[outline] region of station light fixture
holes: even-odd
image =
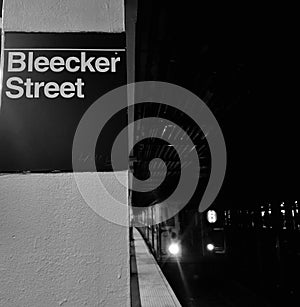
[[[209,251],[213,251],[215,248],[216,247],[212,244],[211,243],[207,244],[207,250]]]
[[[207,213],[207,219],[209,223],[215,223],[217,220],[217,214],[215,210],[209,210]]]
[[[180,251],[180,247],[178,243],[171,243],[168,248],[168,249],[171,255],[172,254],[174,256],[178,255]]]

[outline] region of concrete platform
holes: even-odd
[[[139,233],[137,229],[133,229],[133,234],[135,249],[137,270],[138,276],[139,289],[141,305],[143,307],[182,307],[178,300],[168,282],[162,272],[153,256],[150,252],[140,233]]]

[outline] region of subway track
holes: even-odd
[[[213,264],[190,263],[170,262],[160,263],[161,268],[183,307],[260,307],[271,307],[275,306],[269,299],[260,295],[231,279],[224,270]]]

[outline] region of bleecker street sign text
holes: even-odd
[[[72,145],[77,126],[86,110],[100,97],[109,91],[126,83],[126,62],[125,33],[5,33],[1,59],[2,75],[0,121],[0,172],[41,171],[72,171]],[[101,137],[102,143],[97,145],[97,149],[95,153],[98,170],[110,170],[109,160],[110,154],[109,147],[118,129],[125,126],[127,121],[127,116],[125,111],[124,114],[116,117],[114,121]],[[84,162],[92,157],[78,156]],[[124,109],[128,102],[124,98]]]
[[[36,56],[34,52],[28,52],[28,54],[23,52],[9,51],[8,54],[8,72],[44,73],[48,72],[59,73],[66,71],[70,73],[86,72],[93,73],[106,73],[108,72],[115,73],[117,69],[117,64],[122,59],[118,56],[104,57],[103,56],[97,57],[87,55],[87,52],[80,52],[80,56],[70,56],[65,59],[60,56]],[[85,97],[84,90],[85,81],[81,78],[77,78],[75,82],[64,81],[60,84],[54,81],[46,82],[43,81],[33,82],[31,78],[26,78],[24,81],[21,77],[13,76],[7,79],[6,85],[8,89],[5,94],[8,98],[17,99],[26,96],[26,98],[39,98],[44,96],[51,99],[61,96],[63,98],[72,98],[75,96],[82,99]]]

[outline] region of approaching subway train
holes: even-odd
[[[155,208],[150,207],[147,211],[143,213],[143,217],[140,220],[141,227],[139,229],[144,237],[150,248],[158,261],[172,261],[177,260],[187,262],[189,261],[194,262],[213,257],[219,257],[226,254],[226,244],[224,228],[224,212],[211,209],[201,213],[190,210],[183,210],[173,217],[159,224],[154,224],[157,219],[157,214],[161,214],[161,212],[157,213]]]
[[[234,259],[248,258],[247,263],[257,261],[258,263],[267,262],[274,258],[274,262],[289,259],[288,263],[294,263],[300,254],[299,236],[300,232],[300,210],[297,200],[283,203],[265,204],[251,208],[235,209],[220,209],[212,208],[202,213],[184,208],[176,215],[169,219],[164,218],[161,207],[149,207],[140,217],[139,228],[153,253],[159,261],[171,261],[175,260],[186,261],[200,261],[204,259],[219,258],[225,256]],[[159,224],[154,222],[158,220],[165,220]],[[263,255],[268,255],[264,259]]]
[[[213,207],[202,213],[185,208],[176,215],[169,219],[161,218],[164,222],[155,224],[163,210],[156,206],[150,207],[141,214],[139,222],[139,230],[143,235],[149,247],[159,263],[163,266],[165,262],[176,262],[191,264],[199,262],[202,272],[212,274],[220,272],[219,268],[224,268],[224,274],[233,274],[238,281],[246,284],[251,280],[257,280],[257,276],[260,276],[260,287],[266,291],[280,291],[292,294],[297,292],[299,288],[295,282],[300,274],[299,258],[300,254],[300,206],[298,201],[289,200],[284,202],[268,203],[262,203],[255,206],[239,208],[219,208]]]

